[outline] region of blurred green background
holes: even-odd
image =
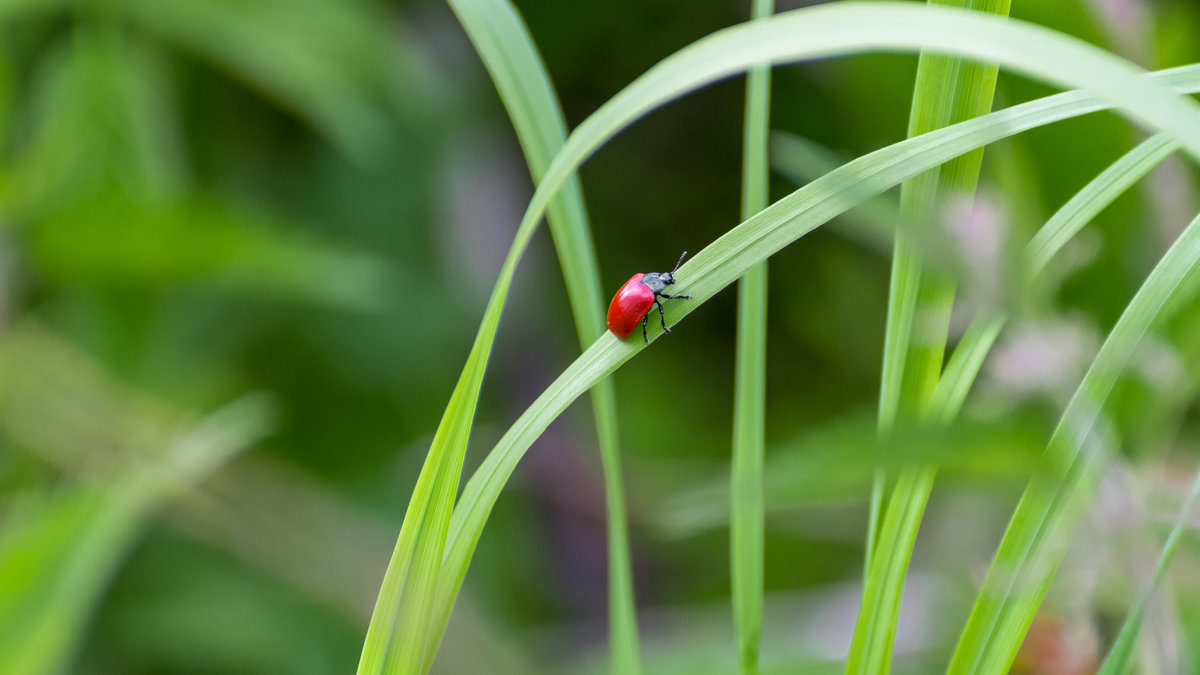
[[[42,667],[90,674],[347,673],[355,667],[373,601],[418,470],[532,186],[504,111],[470,44],[446,5],[424,0],[6,0],[0,4],[0,646],[44,640]],[[786,672],[840,658],[853,627],[870,472],[874,462],[931,452],[927,437],[876,447],[874,429],[890,263],[886,253],[835,222],[780,253],[771,266],[768,402],[767,630],[763,660]],[[1004,338],[970,404],[970,419],[934,460],[948,463],[918,543],[899,653],[912,672],[957,633],[976,582],[1057,415],[1098,343],[1165,246],[1197,211],[1195,171],[1171,161],[1100,217],[1069,255],[1073,262],[1032,299],[1027,322]],[[734,293],[722,294],[616,376],[646,663],[652,672],[718,672],[734,663],[725,512],[732,396]],[[533,448],[489,522],[434,672],[588,672],[604,661],[606,599],[602,484],[590,412],[576,405]],[[653,114],[600,152],[581,172],[606,289],[615,289],[635,271],[666,271],[682,251],[702,248],[738,222],[743,85],[740,79],[715,85]],[[1127,569],[1154,555],[1158,524],[1179,500],[1170,466],[1193,466],[1200,436],[1192,401],[1200,326],[1185,316],[1146,365],[1145,389],[1172,392],[1175,408],[1147,408],[1133,383],[1117,411],[1127,430],[1127,458],[1101,496],[1121,517],[1096,517],[1055,585],[1046,620],[1086,634],[1071,648],[1086,662],[1088,635],[1105,641],[1131,593]],[[750,3],[518,1],[573,126],[648,67],[703,35],[745,19]],[[771,124],[852,158],[904,138],[916,58],[888,54],[776,69]],[[485,384],[467,471],[579,351],[552,247],[541,233],[520,268]],[[1020,244],[1064,201],[1141,137],[1113,115],[1099,114],[1045,128],[987,149],[981,193],[1003,235]],[[1200,8],[1193,1],[1013,0],[1012,15],[1093,41],[1152,69],[1200,60]],[[1184,635],[1200,639],[1200,586],[1179,586]],[[1010,105],[1050,91],[1002,73],[997,105]],[[1200,559],[1193,539],[1176,564],[1195,571]],[[989,283],[965,286],[964,312]],[[776,197],[796,187],[775,177]]]

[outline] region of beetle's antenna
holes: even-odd
[[[687,251],[684,251],[671,274],[673,274],[680,267],[687,255]]]

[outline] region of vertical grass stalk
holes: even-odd
[[[889,301],[878,425],[884,435],[901,419],[921,420],[926,415],[940,377],[954,295],[953,281],[924,268],[918,248],[902,223],[896,234]],[[918,528],[933,484],[933,470],[913,469],[898,478],[879,532],[881,496],[886,480],[878,471],[872,487],[863,599],[846,667],[846,673],[876,673],[889,671],[903,585]],[[919,61],[908,133],[910,138],[990,111],[999,67],[922,52]],[[972,199],[977,184],[982,154],[981,148],[903,183],[901,190],[901,222],[930,227],[940,224],[939,212],[949,199]],[[930,5],[948,5],[1007,16],[1010,0],[930,0]]]
[[[740,672],[749,675],[758,673],[763,608],[764,546],[763,464],[764,460],[767,287],[767,264],[765,260],[749,269],[739,284],[731,484],[731,578],[734,620],[737,636]],[[747,75],[744,133],[741,216],[744,222],[768,205],[768,160],[767,155],[770,99],[770,68],[761,66],[750,70]],[[773,0],[754,0],[752,18],[757,19],[769,16],[774,12]]]
[[[1166,574],[1183,533],[1187,527],[1200,497],[1200,472],[1198,472],[1177,515],[1175,522],[1162,550],[1151,581],[1140,595],[1120,631],[1098,675],[1126,675],[1132,669],[1137,642],[1141,629],[1146,609],[1154,595],[1165,580]]]
[[[511,120],[534,181],[539,182],[566,139],[566,123],[546,68],[519,13],[508,0],[448,0],[489,72]],[[636,675],[640,670],[638,633],[629,540],[619,453],[616,402],[611,379],[596,384],[591,396],[605,485],[608,556],[608,577],[610,662],[613,673]],[[605,332],[603,294],[579,177],[573,174],[547,208],[547,219],[560,264],[582,349]],[[449,616],[450,606],[435,607],[434,632],[427,647],[426,670],[430,666]]]

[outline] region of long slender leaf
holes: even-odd
[[[1172,152],[1176,147],[1160,135],[1146,141],[1122,157],[1087,185],[1050,218],[1026,248],[1025,257],[1028,262],[1025,272],[1027,279],[1036,276],[1044,266],[1084,225]],[[946,372],[938,384],[929,407],[929,416],[934,420],[949,422],[954,418],[987,353],[1007,319],[1002,312],[990,312],[977,318],[964,336]],[[915,536],[915,531],[902,533],[898,522],[887,531],[889,536]],[[928,490],[930,483],[913,482],[908,486]]]
[[[1137,642],[1147,606],[1165,579],[1169,567],[1184,531],[1188,526],[1200,496],[1200,472],[1198,472],[1186,496],[1162,550],[1151,581],[1141,593],[1120,631],[1098,675],[1124,675],[1130,671],[1133,665]]]
[[[874,431],[875,415],[862,412],[845,415],[827,424],[805,429],[800,438],[770,446],[764,479],[764,500],[767,513],[795,513],[797,509],[819,505],[846,504],[862,498],[877,466],[898,470],[909,467],[936,466],[963,480],[1022,486],[1033,474],[1050,468],[1043,466],[1044,437],[1031,423],[960,421],[952,425],[934,423],[899,426],[885,437]],[[681,539],[728,526],[730,515],[728,471],[713,479],[690,481],[686,488],[672,491],[656,504],[652,521],[662,537]],[[963,373],[953,378],[971,384],[973,376],[966,368],[971,365],[966,351],[955,353]],[[678,464],[691,472],[697,469],[686,460]],[[781,518],[779,526],[785,530],[795,524]],[[987,352],[981,349],[980,364]]]
[[[940,376],[955,288],[952,279],[926,270],[918,250],[904,226],[896,230],[886,329],[878,427],[885,435],[901,417],[924,417]],[[919,525],[936,475],[932,469],[911,469],[898,478],[877,543],[876,534],[884,477],[880,471],[872,486],[865,561],[867,568],[860,610],[846,666],[846,673],[876,673],[889,671],[904,581]],[[989,63],[967,63],[962,58],[921,51],[908,130],[910,137],[987,113],[990,109],[999,67]],[[909,179],[901,186],[900,213],[904,222],[938,223],[938,211],[952,199],[972,199],[977,182],[982,154],[982,147],[955,158],[942,167]],[[929,0],[929,4],[960,7],[1005,16],[1009,13],[1009,0]]]
[[[1121,193],[1180,147],[1166,134],[1157,134],[1139,145],[1132,151],[1123,156],[1080,191],[1036,234],[1027,247],[1024,257],[1028,269],[1027,276],[1034,277],[1044,268],[1054,254],[1087,223],[1111,202],[1103,197],[1114,191]]]
[[[1024,494],[1003,539],[958,643],[948,673],[1001,673],[1008,668],[1063,556],[1064,542],[1078,522],[1107,464],[1111,442],[1101,442],[1107,431],[1101,412],[1117,379],[1142,338],[1171,305],[1167,303],[1200,260],[1200,218],[1195,219],[1167,251],[1128,305],[1106,340],[1067,407],[1046,449],[1052,462],[1066,468],[1059,480],[1035,480]]]
[[[1003,621],[1008,621],[1008,637],[1023,635],[1057,564],[1049,541],[1030,531],[1050,519],[1051,514],[1043,512],[1036,521],[1017,526],[1017,518],[1032,500],[1028,491],[1004,540],[1009,541],[1024,529],[1031,539],[1029,555],[1035,546],[1043,547],[1039,553],[1045,559],[1037,570],[1007,568],[1003,574],[1025,574],[1042,575],[1034,583],[1042,586],[1041,592],[1027,587],[1015,599],[994,598],[988,603],[983,593],[990,591],[987,582],[981,592],[958,647],[950,669],[972,668],[956,672],[992,672],[1005,657],[998,652],[1011,651],[1009,662],[1021,640],[1016,639],[1016,645],[999,645],[990,631],[997,630]],[[1091,218],[1178,147],[1160,134],[1145,141],[1117,161],[1086,186],[1055,214],[1031,241],[1025,252],[1027,280],[1036,277],[1055,253]],[[1051,443],[1062,443],[1063,426],[1069,418],[1065,415]],[[990,625],[982,625],[984,612],[991,612]],[[1023,612],[1028,618],[1024,625],[1014,615]],[[977,660],[973,664],[965,654],[974,650]],[[1085,491],[1081,488],[1077,499],[1082,499],[1095,485]],[[992,570],[1000,562],[999,552]],[[989,579],[995,579],[996,573],[989,572]]]
[[[1026,248],[1025,257],[1028,262],[1025,272],[1027,279],[1036,276],[1047,262],[1091,219],[1165,158],[1176,147],[1160,135],[1144,142],[1118,160],[1082,189],[1050,218]],[[948,423],[954,418],[982,364],[983,360],[1007,319],[1003,313],[990,312],[978,317],[967,330],[939,382],[929,406],[930,422]],[[777,162],[796,161],[796,154],[785,155]],[[910,472],[909,480],[919,476],[919,472]],[[1134,621],[1135,612],[1129,620]]]
[[[1046,265],[1086,224],[1179,147],[1165,139],[1163,133],[1143,142],[1117,160],[1086,185],[1058,210],[1039,230],[1024,249],[1025,265],[1023,273],[1025,280],[1031,280],[1040,274]],[[929,408],[930,417],[946,422],[951,421],[955,407],[952,401],[963,399],[974,378],[965,378],[959,369],[963,368],[977,373],[981,363],[1007,319],[1006,313],[994,311],[982,314],[973,321],[961,339],[945,372],[939,381]]]
[[[1026,279],[1035,278],[1052,257],[1090,220],[1177,148],[1160,134],[1144,142],[1119,159],[1089,183],[1051,217],[1025,248],[1027,265],[1024,271]],[[948,423],[955,416],[984,358],[1007,319],[1003,312],[990,312],[977,317],[962,339],[946,372],[940,380],[929,410],[931,417]]]
[[[766,333],[768,270],[765,260],[749,270],[739,283],[731,484],[731,511],[730,534],[732,598],[741,673],[757,673],[762,629],[764,560],[764,518],[763,473],[765,434]],[[762,66],[751,69],[747,77],[744,135],[741,218],[745,220],[762,210],[768,204],[768,138],[770,95],[770,69]],[[774,13],[774,0],[754,0],[752,17],[759,20]]]
[[[544,65],[516,9],[506,0],[450,0],[451,6],[476,47],[493,80],[513,124],[535,181],[539,181],[567,137],[564,117]],[[608,535],[610,647],[613,672],[636,674],[639,670],[637,622],[619,453],[615,393],[611,382],[605,380],[591,392],[605,481]],[[604,331],[600,277],[578,175],[572,175],[547,210],[547,219],[557,252],[582,349]],[[439,636],[449,620],[450,606],[444,606],[431,620]],[[430,667],[438,642],[431,639],[425,666]]]
[[[732,230],[682,268],[680,278],[687,280],[683,289],[696,297],[696,303],[680,303],[668,310],[674,321],[686,315],[713,294],[743,274],[751,266],[820,223],[912,175],[969,150],[1033,127],[1105,107],[1081,92],[1069,92],[993,114],[885,148],[853,162],[789,196]],[[439,604],[452,604],[486,519],[506,480],[529,445],[575,398],[639,351],[642,345],[619,342],[606,334],[570,367],[513,425],[468,483],[456,510],[447,547],[446,568],[439,584]],[[551,192],[558,183],[558,173],[577,165],[602,141],[640,113],[655,106],[660,90],[650,87],[656,99],[620,113],[606,112],[604,118],[590,117],[591,128],[610,117],[607,134],[581,126],[552,166],[531,205],[525,223],[536,223],[545,204],[543,190]],[[1194,85],[1198,69],[1186,68],[1151,76],[1177,86]],[[692,50],[688,54],[707,66],[704,72],[713,72],[713,53]],[[638,97],[628,92],[646,89],[638,84],[658,72],[653,70],[619,96],[639,103]],[[794,39],[776,47],[786,54],[809,42]],[[917,15],[951,15],[962,18],[961,14],[942,10]],[[744,26],[734,34],[740,44],[747,39]],[[821,24],[819,37],[829,36],[833,28]],[[1054,62],[1054,67],[1073,62],[1073,58]],[[1114,97],[1124,103],[1127,95],[1117,91]],[[894,8],[909,21],[908,9]],[[779,17],[760,21],[769,27]],[[887,5],[872,4],[872,12]],[[907,22],[892,15],[894,21]]]
[[[1171,130],[1200,157],[1200,126],[1192,123],[1199,114],[1192,103],[1173,96],[1149,80],[1137,78],[1137,69],[1105,52],[1044,29],[946,9],[915,8],[905,3],[841,3],[796,11],[723,30],[679,52],[643,75],[580,125],[548,169],[528,207],[488,303],[477,337],[421,472],[368,631],[359,672],[412,671],[424,664],[428,642],[438,642],[441,627],[428,625],[429,609],[452,605],[488,511],[512,467],[486,485],[486,495],[469,483],[453,519],[454,534],[447,539],[448,514],[457,484],[486,363],[515,268],[547,206],[562,184],[595,149],[646,112],[692,89],[755,65],[874,49],[938,48],[1004,63],[1052,82],[1085,87],[1136,119]],[[701,253],[680,271],[683,279],[693,273],[702,300],[733,280],[723,275],[733,269],[740,274],[802,233],[777,227],[751,245],[741,227],[722,238],[746,247],[740,258],[721,263],[716,253]],[[797,197],[762,213],[757,225],[787,223],[781,216],[796,208]],[[845,210],[835,201],[819,200],[811,216]],[[606,334],[575,363],[591,363],[589,354],[612,338]],[[401,642],[392,650],[383,634],[400,634]],[[640,346],[623,344],[624,359],[631,357]],[[437,559],[445,547],[444,572],[439,576]],[[430,601],[430,587],[436,583],[436,600]],[[851,171],[835,180],[856,179]],[[675,316],[688,310],[677,307],[671,310]],[[824,221],[805,222],[809,229]],[[606,373],[620,364],[612,360]],[[481,476],[493,470],[485,464]],[[902,170],[897,180],[909,177]]]
[[[881,195],[865,202],[831,224],[837,232],[883,255],[891,257],[897,228],[906,228],[907,235],[918,247],[926,263],[933,264],[946,273],[960,275],[966,270],[957,251],[945,233],[906,222],[899,212],[898,201],[889,195]],[[832,151],[808,138],[777,130],[772,132],[772,169],[798,185],[814,180],[847,162],[851,157]]]

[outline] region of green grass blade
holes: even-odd
[[[1026,258],[1039,261],[1025,269],[1026,278],[1034,277],[1046,262],[1084,225],[1171,153],[1175,146],[1156,135],[1122,157],[1087,185],[1048,220],[1026,248]],[[978,316],[964,335],[934,393],[928,409],[930,420],[948,423],[954,419],[986,355],[1007,319],[1005,313],[993,312]],[[916,522],[920,514],[914,505],[908,510],[899,511],[894,523],[890,515],[884,526],[881,550],[889,550],[889,544],[916,536]],[[928,491],[932,486],[932,472],[918,470],[907,472],[897,486],[895,493]],[[900,582],[900,576],[890,569],[883,569],[880,574],[888,575],[879,583]],[[875,600],[870,610],[879,612],[899,610],[894,606],[881,606],[880,600]],[[880,565],[906,565],[906,560],[892,555]]]
[[[535,182],[541,180],[548,165],[566,140],[566,124],[543,62],[519,14],[508,0],[450,0],[450,4],[470,37],[493,80],[512,121]],[[619,454],[615,395],[611,381],[601,382],[591,393],[605,480],[608,542],[610,659],[614,672],[635,674],[640,669],[636,612]],[[599,271],[578,176],[573,174],[547,208],[547,219],[559,259],[581,346],[585,347],[605,330],[603,299]],[[431,665],[442,633],[449,620],[450,606],[437,607],[425,668]]]
[[[1159,134],[1144,142],[1118,160],[1090,182],[1052,216],[1027,245],[1024,256],[1028,263],[1024,273],[1027,280],[1035,277],[1058,251],[1087,223],[1178,147]],[[931,407],[931,413],[949,422],[966,394],[986,354],[1007,319],[1003,313],[992,313],[979,316],[968,329],[938,386]],[[972,374],[965,377],[960,363]]]
[[[929,421],[948,424],[954,420],[978,374],[986,357],[1006,322],[1006,316],[1000,313],[985,313],[975,318],[962,336],[934,392],[929,407]]]
[[[1119,159],[1089,183],[1052,216],[1027,245],[1024,256],[1028,263],[1024,273],[1027,280],[1034,278],[1056,253],[1087,223],[1177,148],[1160,134],[1147,140]],[[962,339],[946,372],[939,383],[930,408],[932,415],[941,417],[946,423],[952,419],[966,394],[983,359],[1007,318],[1003,313],[990,313],[978,316]],[[959,364],[965,364],[971,376],[965,377]]]
[[[681,291],[693,294],[695,302],[677,304],[666,311],[674,323],[725,286],[742,276],[750,267],[822,223],[910,177],[972,149],[1031,128],[1104,108],[1103,104],[1080,92],[1068,92],[1004,110],[890,146],[858,159],[791,194],[730,231],[680,269]],[[530,443],[577,397],[642,349],[641,343],[623,343],[606,334],[584,353],[511,427],[467,484],[454,515],[439,592],[439,605],[452,605],[481,532],[500,491]],[[1185,67],[1149,76],[1153,79],[1185,92],[1200,88],[1200,67]],[[537,218],[540,210],[536,193],[530,218]],[[793,49],[804,41],[785,43]]]
[[[894,638],[902,588],[913,546],[936,474],[934,468],[910,468],[900,472],[885,516],[878,543],[879,554],[872,562],[860,614],[873,613],[890,617],[890,621],[860,621],[865,636],[862,640],[872,642],[876,646],[859,651],[854,667],[860,672],[888,672],[891,648]],[[933,393],[927,411],[929,421],[948,425],[957,415],[986,357],[1005,322],[1005,317],[998,315],[985,315],[972,322]],[[847,671],[852,666],[848,659]],[[855,655],[853,642],[851,656]],[[860,639],[857,630],[855,640]]]
[[[1076,233],[1179,147],[1160,134],[1143,142],[1108,167],[1063,205],[1039,230],[1024,249],[1026,267],[1023,272],[1025,280],[1032,280]],[[989,312],[976,317],[962,337],[946,370],[939,381],[930,405],[930,415],[948,423],[953,417],[952,413],[965,397],[975,375],[964,377],[964,372],[977,373],[984,358],[1008,318],[1003,312]]]
[[[912,332],[920,288],[932,286],[922,281],[922,264],[911,236],[903,230],[896,232],[879,413],[880,427],[884,432],[904,413],[916,414],[934,387],[940,371],[946,331],[937,326],[945,321],[939,317],[914,344]],[[923,51],[920,57],[908,132],[909,137],[987,113],[990,108],[999,67],[989,64],[967,63],[962,59]],[[906,222],[926,222],[934,218],[938,202],[949,191],[970,199],[977,181],[982,148],[955,159],[940,169],[906,181],[901,192],[901,217]],[[1009,0],[931,0],[930,4],[964,7],[984,13],[1008,14]],[[947,306],[952,300],[952,290],[930,288],[927,304],[940,317],[948,312]]]
[[[1130,117],[1174,133],[1189,151],[1200,157],[1200,113],[1193,102],[1172,95],[1125,61],[1077,40],[1038,27],[947,9],[913,7],[907,3],[839,3],[794,11],[719,31],[664,60],[623,90],[580,125],[551,164],[526,210],[489,301],[475,342],[418,480],[367,634],[359,673],[377,673],[384,667],[415,670],[424,664],[425,643],[438,640],[436,625],[426,640],[428,608],[452,605],[490,506],[508,474],[484,481],[486,495],[468,485],[452,522],[441,581],[434,555],[445,536],[446,513],[456,488],[483,375],[515,267],[552,198],[581,163],[602,144],[647,112],[684,93],[756,65],[875,50],[937,49],[1002,63],[1053,83],[1086,88]],[[745,271],[800,235],[799,231],[775,226],[764,241],[746,242],[747,230],[738,227],[720,240],[747,247],[742,258],[718,267],[716,254],[697,256],[679,272],[690,270],[702,280],[719,280],[730,270]],[[810,229],[846,207],[833,200],[816,203],[805,223]],[[796,197],[756,223],[780,225],[803,198]],[[388,657],[392,635],[397,637],[399,656]],[[409,626],[403,622],[420,615],[421,623]],[[834,180],[859,180],[851,172]],[[420,655],[413,655],[412,642],[421,644]],[[595,344],[576,363],[586,362]],[[708,289],[710,295],[732,280]],[[436,583],[436,601],[427,602]],[[987,143],[981,139],[963,152]],[[897,180],[910,177],[902,169]],[[949,152],[942,161],[962,153]],[[707,276],[716,268],[722,275]]]
[[[1106,194],[1122,193],[1179,148],[1167,134],[1157,134],[1138,145],[1135,149],[1122,157],[1072,198],[1032,239],[1025,252],[1025,261],[1028,268],[1027,276],[1032,278],[1039,274],[1053,256],[1073,236],[1112,201],[1104,199]]]
[[[358,673],[415,673],[424,665],[430,628],[429,621],[454,498],[456,494],[468,437],[490,346],[478,337],[448,405],[418,479],[369,624],[358,669]],[[493,336],[498,322],[498,311],[485,315],[485,325]]]
[[[1160,135],[1147,140],[1119,159],[1086,186],[1051,217],[1026,248],[1025,256],[1029,263],[1024,274],[1029,278],[1036,276],[1045,265],[1079,229],[1173,151],[1175,145]],[[1004,314],[992,313],[977,317],[962,339],[945,373],[939,382],[929,407],[929,414],[933,421],[949,422],[954,418],[988,351],[1006,320]],[[906,525],[898,520],[884,525],[888,541],[901,537],[916,536],[911,520]],[[907,489],[924,489],[930,485],[926,476],[908,478],[900,487]],[[810,159],[801,152],[783,156],[782,160],[803,161]],[[915,511],[898,511],[912,519],[919,514]],[[901,575],[894,575],[887,578],[897,583]],[[872,611],[889,611],[876,605]],[[881,574],[891,574],[890,569],[883,569]]]
[[[925,272],[918,247],[905,226],[896,230],[885,339],[878,425],[880,433],[889,433],[899,418],[918,419],[924,415],[940,376],[954,294],[953,280]],[[846,673],[873,673],[889,671],[904,580],[920,523],[936,472],[922,469],[900,475],[876,541],[885,478],[879,471],[872,486],[865,559],[866,573],[861,607],[846,665]],[[961,58],[921,51],[908,130],[910,137],[989,112],[999,68],[993,64],[967,63]],[[908,180],[901,186],[900,213],[904,223],[939,223],[938,210],[951,199],[972,199],[983,153],[981,148],[959,156],[944,166]],[[930,0],[930,5],[947,5],[1007,16],[1009,0]]]
[[[566,139],[566,124],[544,64],[515,8],[506,0],[448,0],[487,68],[508,113],[534,179],[539,182]],[[571,174],[547,208],[547,219],[556,246],[582,347],[586,346],[605,330],[602,288],[578,175]]]
[[[898,470],[911,467],[936,466],[961,479],[1018,487],[1045,468],[1042,459],[1045,440],[1031,423],[960,421],[953,425],[919,424],[900,426],[887,436],[880,436],[874,428],[875,414],[852,413],[822,425],[806,428],[797,438],[774,444],[768,450],[767,470],[764,477],[764,496],[767,513],[794,514],[798,508],[845,503],[861,498],[870,483],[874,467]],[[657,534],[666,539],[682,539],[729,527],[729,480],[727,470],[714,477],[690,482],[687,487],[672,490],[656,503],[651,521]],[[779,520],[786,529],[786,518]]]
[[[1051,218],[1029,243],[1024,254],[1026,262],[1025,279],[1031,280],[1038,275],[1049,261],[1065,244],[1075,234],[1088,222],[1176,149],[1176,145],[1160,134],[1145,141],[1118,160],[1090,182],[1060,209]],[[968,633],[964,633],[958,650],[966,649],[965,642]],[[977,600],[977,611],[981,611],[981,603]]]
[[[906,227],[906,234],[918,247],[926,264],[935,264],[938,269],[957,275],[966,271],[952,242],[943,233],[909,223],[900,215],[897,200],[888,195],[883,195],[864,202],[832,225],[838,233],[857,243],[888,257],[892,255],[897,227]],[[811,181],[847,162],[851,158],[830,150],[807,138],[780,131],[773,131],[772,168],[798,185]]]
[[[731,514],[730,529],[732,602],[741,673],[748,675],[758,673],[763,614],[764,519],[763,474],[765,434],[766,331],[768,270],[765,260],[749,270],[739,283],[731,484]],[[744,135],[741,218],[745,221],[768,205],[768,139],[770,96],[770,68],[763,66],[750,70],[747,78]],[[755,0],[751,16],[756,19],[770,16],[774,11],[774,0]]]
[[[1173,306],[1167,303],[1200,261],[1200,217],[1192,222],[1163,256],[1128,305],[1110,333],[1063,414],[1046,450],[1050,460],[1065,470],[1055,481],[1034,481],[1026,491],[1005,534],[957,646],[948,672],[952,673],[1000,673],[1008,670],[1062,557],[1063,543],[1075,527],[1108,463],[1108,443],[1096,443],[1104,432],[1103,407],[1120,373],[1151,326]]]
[[[788,12],[716,32],[664,60],[612,98],[576,129],[536,190],[518,231],[518,239],[528,239],[550,200],[569,175],[599,147],[644,114],[696,88],[763,63],[780,63],[868,51],[941,50],[1001,64],[1051,83],[1082,88],[1117,107],[1125,115],[1153,127],[1172,130],[1190,151],[1200,156],[1200,129],[1189,127],[1197,108],[1194,102],[1165,94],[1151,83],[1133,77],[1141,71],[1113,55],[1069,37],[1018,21],[1007,21],[973,12],[889,2],[869,3],[842,2]]]
[[[1120,631],[1098,675],[1126,675],[1132,668],[1138,639],[1147,606],[1165,579],[1166,574],[1182,536],[1190,521],[1200,496],[1200,472],[1198,472],[1186,496],[1162,550],[1151,581],[1140,595]]]
[[[141,527],[139,516],[144,506],[141,497],[120,489],[126,487],[123,483],[115,489],[75,488],[57,496],[53,503],[41,505],[36,513],[24,514],[18,523],[8,522],[0,542],[0,645],[0,667],[2,672],[35,675],[63,672],[82,636],[89,615]]]

